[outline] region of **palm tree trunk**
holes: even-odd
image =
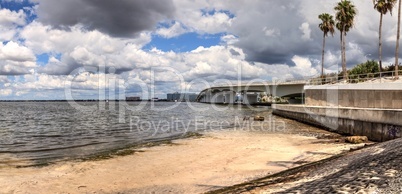
[[[401,2],[402,0],[399,0],[398,11],[398,16],[397,33],[396,49],[395,52],[395,79],[398,79],[398,68],[399,62],[398,64],[399,52],[399,46],[400,32],[400,28],[401,12]]]
[[[341,47],[341,58],[342,68],[342,72],[344,75],[343,64],[343,33],[341,30],[340,35],[340,41],[341,45],[340,43]],[[343,75],[342,78],[343,79],[344,79]]]
[[[345,26],[343,26],[342,39],[342,50],[341,48],[342,54],[342,64],[343,76],[345,80],[348,80],[347,74],[346,63],[346,50],[345,41],[346,35],[344,34],[346,34],[345,30]]]
[[[381,73],[383,69],[382,66],[382,27],[383,19],[383,15],[384,14],[380,13],[380,17],[379,32],[379,69],[380,73]]]
[[[324,61],[325,47],[325,33],[324,33],[323,37],[323,41],[322,56],[322,66],[321,73],[321,77],[324,78]]]

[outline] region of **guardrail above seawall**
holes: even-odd
[[[376,81],[379,83],[388,82],[394,80],[395,80],[396,76],[395,75],[395,71],[389,71],[385,72],[369,73],[364,74],[352,75],[348,75],[346,80],[343,76],[334,75],[336,76],[327,76],[323,78],[319,77],[320,78],[312,78],[308,80],[307,85],[318,85],[335,84],[342,83],[353,84],[365,82],[370,81]],[[402,70],[398,71],[398,75],[402,75]]]

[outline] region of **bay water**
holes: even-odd
[[[149,143],[184,138],[190,134],[203,133],[207,131],[234,130],[244,130],[245,122],[256,115],[264,116],[266,126],[259,128],[251,125],[252,130],[267,129],[272,129],[271,123],[285,122],[281,118],[273,117],[269,107],[251,107],[239,105],[215,105],[198,103],[152,102],[99,101],[97,102],[0,102],[0,167],[13,166],[40,165],[59,161],[85,158],[115,150],[123,149],[132,146],[143,145]]]

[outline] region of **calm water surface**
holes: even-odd
[[[182,138],[189,132],[202,132],[210,130],[217,130],[235,127],[245,116],[261,115],[269,118],[272,112],[268,107],[250,108],[243,106],[219,106],[197,103],[179,103],[159,102],[143,104],[139,102],[111,102],[107,103],[101,102],[88,102],[72,105],[67,102],[0,102],[0,166],[10,166],[23,165],[27,162],[38,164],[69,159],[83,158],[108,151],[150,142]]]

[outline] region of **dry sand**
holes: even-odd
[[[309,136],[294,134],[277,134],[258,132],[237,132],[230,131],[224,132],[207,133],[205,137],[178,140],[174,140],[174,145],[166,145],[144,148],[135,154],[97,161],[76,162],[72,161],[39,168],[0,168],[0,193],[144,193],[200,193],[248,181],[303,164],[332,156],[348,150],[352,147],[363,146],[340,143],[336,143],[334,139],[319,139]]]

